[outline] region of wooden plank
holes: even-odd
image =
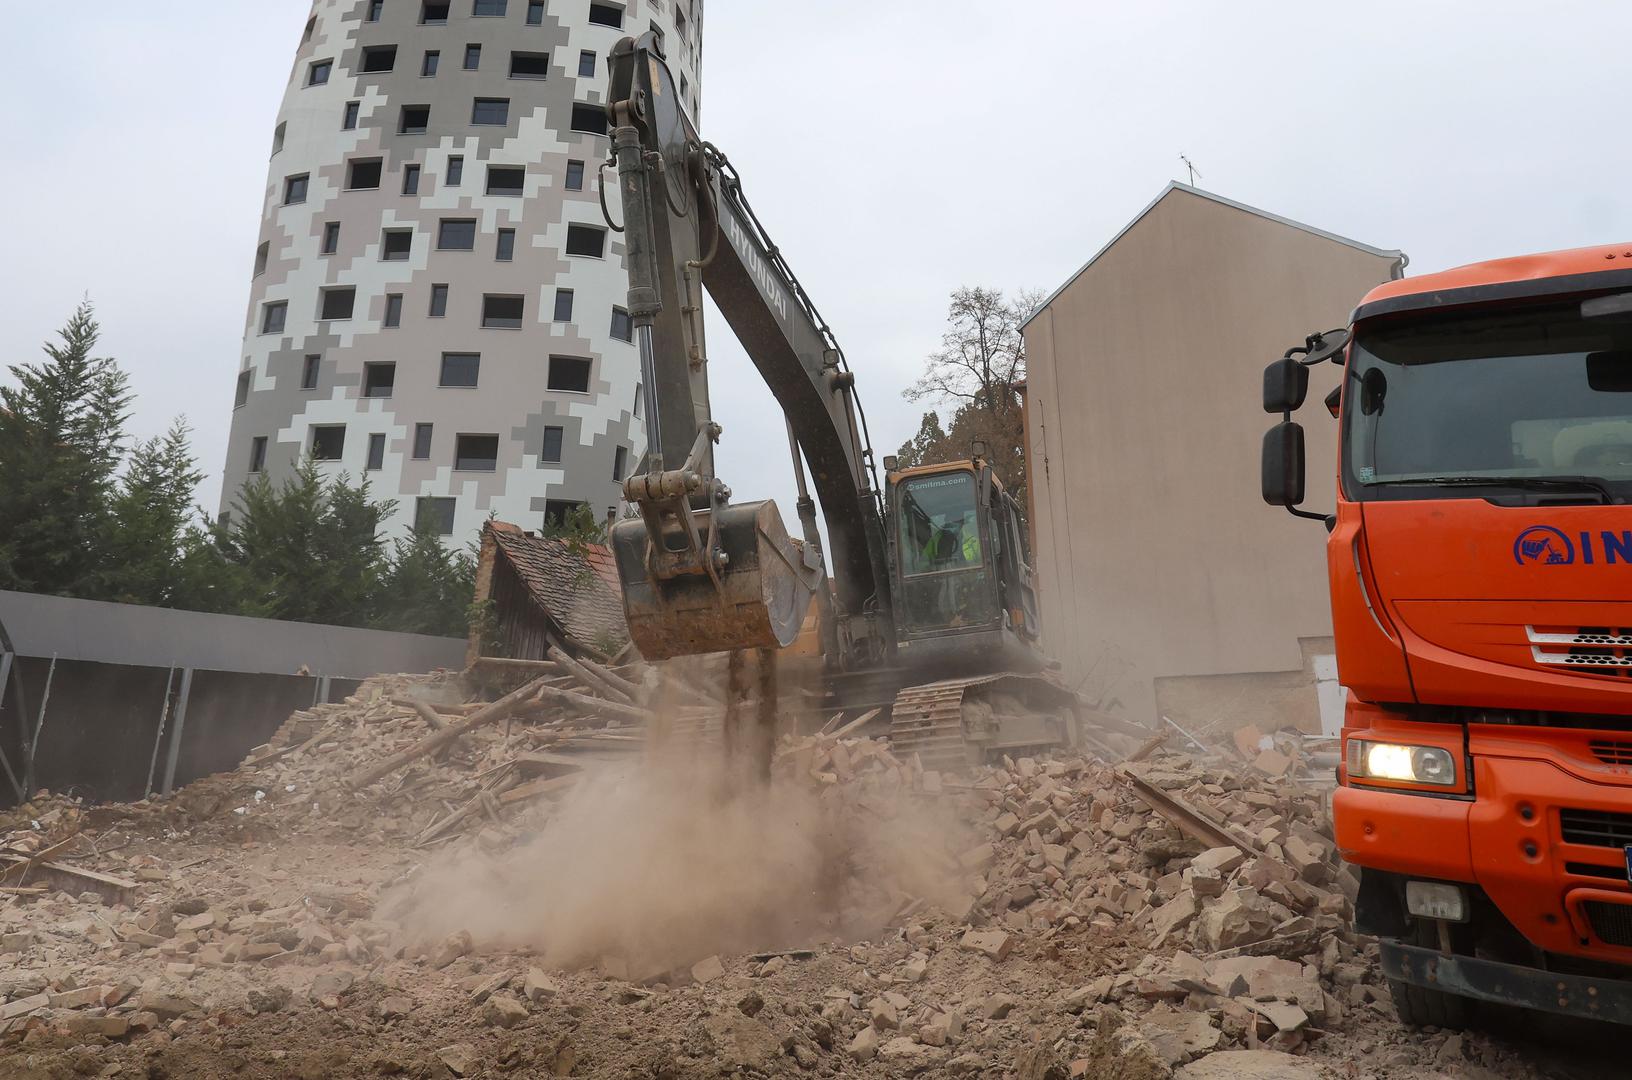
[[[87,891],[96,893],[110,904],[124,903],[134,907],[137,882],[55,862],[39,862],[31,865],[28,876],[75,896]]]
[[[651,722],[652,715],[648,710],[549,686],[541,685],[535,689],[542,700],[553,701],[572,707],[588,714],[617,717],[639,723]]]
[[[385,761],[369,768],[351,779],[349,783],[354,790],[359,790],[427,755],[474,729],[506,718],[514,710],[545,688],[545,677],[541,676],[480,710],[456,725],[449,726]]]
[[[567,671],[571,672],[586,689],[623,705],[633,706],[635,698],[590,668],[590,664],[573,657],[553,645],[549,652],[550,657]]]
[[[854,720],[850,721],[833,733],[831,737],[837,739],[846,737],[852,732],[860,729],[877,717],[882,711],[881,707],[870,710]]]

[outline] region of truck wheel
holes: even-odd
[[[1389,978],[1388,985],[1398,1018],[1404,1024],[1415,1027],[1432,1026],[1459,1031],[1467,1025],[1470,1000],[1457,995]],[[1414,923],[1411,943],[1427,948],[1440,948],[1437,928],[1434,923],[1418,920]]]

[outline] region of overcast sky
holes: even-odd
[[[1192,160],[1206,189],[1373,245],[1407,251],[1413,274],[1504,255],[1632,239],[1632,142],[1625,137],[1632,3],[1416,0],[1362,4],[954,0],[707,0],[701,131],[734,159],[760,216],[838,335],[853,365],[880,456],[913,432],[921,410],[900,398],[941,333],[948,293],[959,285],[1056,288]],[[134,432],[150,437],[185,412],[209,479],[199,501],[215,510],[273,125],[308,0],[136,5],[123,0],[11,5],[0,98],[8,103],[0,197],[7,221],[0,267],[0,361],[32,360],[84,293],[96,301],[107,351],[129,370],[138,398]],[[784,432],[773,402],[717,318],[710,339],[715,416],[726,428],[718,469],[740,499],[773,496],[792,514]]]

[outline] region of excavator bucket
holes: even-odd
[[[644,520],[626,520],[612,527],[610,539],[622,585],[625,612],[631,638],[646,660],[655,660],[737,649],[786,647],[796,639],[817,586],[824,574],[818,555],[789,537],[773,500],[694,512],[700,535],[717,529],[718,548],[726,555],[716,577],[705,573],[682,573],[664,578],[653,574],[649,533]]]

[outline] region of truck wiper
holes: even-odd
[[[1596,494],[1606,505],[1617,502],[1608,486],[1596,478],[1583,475],[1549,475],[1545,476],[1434,476],[1373,481],[1370,486],[1498,487],[1504,487],[1542,491],[1559,491]]]

